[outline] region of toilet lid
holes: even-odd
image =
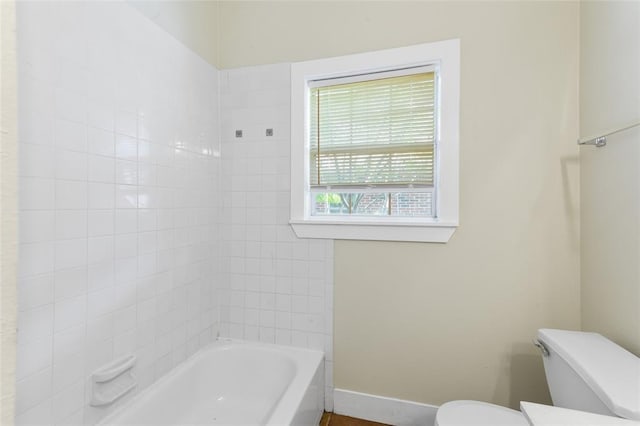
[[[463,400],[461,401],[452,401],[444,404],[437,410],[435,426],[487,425],[498,426],[530,426],[521,412],[504,407],[484,402]]]

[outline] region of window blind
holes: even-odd
[[[435,132],[435,71],[310,88],[310,184],[312,189],[331,187],[338,189],[374,186],[391,187],[433,187],[434,180]]]

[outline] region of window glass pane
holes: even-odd
[[[433,192],[368,192],[353,192],[345,193],[323,192],[312,194],[312,216],[332,215],[373,216],[425,217],[434,217]]]
[[[399,192],[397,193],[391,193],[391,216],[412,217],[431,217],[435,216],[435,212],[433,202],[433,192]]]

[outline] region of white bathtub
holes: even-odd
[[[318,425],[324,406],[324,372],[323,353],[315,351],[272,345],[225,340],[220,340],[203,349],[149,388],[142,392],[98,424],[103,425],[176,425],[199,424],[237,425]]]

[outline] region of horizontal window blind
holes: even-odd
[[[412,186],[433,187],[434,180],[435,134],[435,71],[310,88],[310,184],[312,190],[325,187],[340,188],[352,188],[362,186],[404,187]]]

